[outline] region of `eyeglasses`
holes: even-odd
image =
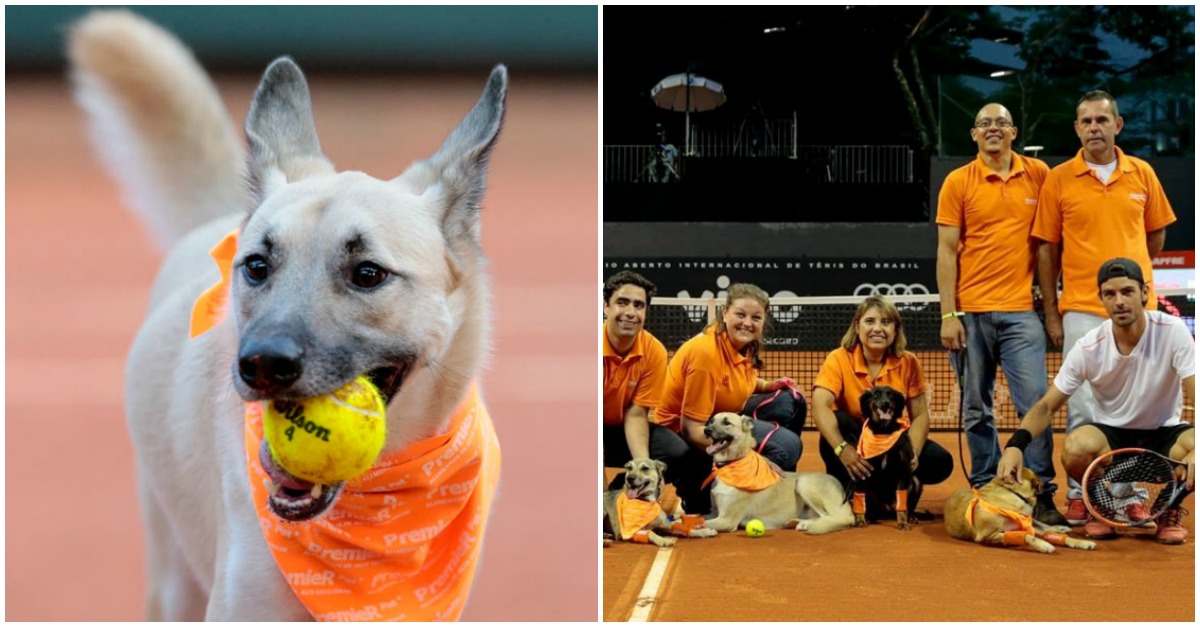
[[[974,125],[976,128],[985,129],[994,125],[998,128],[1003,129],[1009,128],[1013,126],[1012,122],[1006,119],[1001,118],[1001,119],[992,120],[988,118],[982,118],[984,119],[977,120]]]

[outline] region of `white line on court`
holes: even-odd
[[[628,622],[646,622],[654,607],[660,586],[673,551],[672,547],[662,547],[658,551],[642,587]]]

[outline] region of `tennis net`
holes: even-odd
[[[764,339],[763,368],[759,376],[767,380],[785,376],[795,380],[811,401],[812,386],[828,352],[837,347],[863,297],[772,297],[769,329]],[[941,318],[937,294],[923,295],[889,297],[901,313],[909,349],[919,357],[928,388],[931,428],[941,430],[958,429],[960,396],[956,375],[940,340]],[[699,333],[716,317],[725,295],[714,298],[654,298],[647,316],[646,328],[664,344],[671,356],[687,340]],[[1158,292],[1160,310],[1182,318],[1194,336],[1194,289],[1165,289]],[[999,430],[1015,430],[1019,423],[1003,373],[998,371],[993,398],[993,408]],[[1051,382],[1060,369],[1063,354],[1047,342],[1047,373]],[[1055,414],[1054,425],[1057,430],[1066,429],[1066,408]],[[1192,423],[1193,410],[1185,409],[1185,419]]]

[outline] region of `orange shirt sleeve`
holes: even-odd
[[[644,368],[643,375],[639,382],[633,398],[633,403],[639,406],[653,409],[658,405],[666,375],[667,356],[665,348],[658,340],[648,342],[643,351]]]
[[[1048,165],[1042,160],[1030,157],[1026,159],[1026,166],[1027,170],[1036,181],[1040,189],[1047,179],[1050,169]]]
[[[1060,177],[1051,171],[1042,186],[1039,197],[1031,234],[1035,238],[1052,243],[1060,243],[1062,239],[1062,219],[1060,202],[1061,194]]]
[[[813,385],[814,388],[819,387],[829,390],[834,395],[835,399],[842,396],[844,389],[844,373],[840,362],[838,356],[840,349],[836,349],[828,354],[823,364]]]
[[[907,369],[906,378],[906,386],[908,390],[908,398],[914,398],[926,393],[927,389],[925,380],[921,366],[918,357],[913,353],[907,351],[904,358],[906,362],[905,367]]]
[[[1160,182],[1154,171],[1147,164],[1143,169],[1143,174],[1146,178],[1148,188],[1146,209],[1144,214],[1145,226],[1147,233],[1159,230],[1175,222],[1176,217],[1166,197]]]
[[[712,415],[716,400],[716,381],[712,372],[716,366],[711,355],[706,351],[697,351],[691,357],[690,362],[684,365],[684,389],[680,412],[681,416],[695,420],[706,420]]]
[[[939,193],[936,221],[937,224],[952,227],[962,227],[963,218],[963,181],[965,177],[960,175],[962,170],[954,170],[946,177]]]

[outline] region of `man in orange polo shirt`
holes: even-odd
[[[1118,256],[1133,259],[1141,269],[1150,292],[1146,309],[1155,309],[1151,259],[1162,250],[1166,227],[1177,220],[1153,169],[1146,162],[1125,154],[1114,142],[1124,125],[1115,99],[1105,91],[1093,91],[1085,94],[1077,104],[1075,130],[1083,146],[1075,158],[1053,168],[1042,188],[1031,235],[1041,241],[1038,250],[1038,273],[1044,305],[1047,332],[1054,344],[1068,350],[1084,335],[1106,320],[1106,313],[1092,282],[1098,270],[1106,260]],[[1092,421],[1092,388],[1085,382],[1068,401],[1068,431]],[[1072,525],[1083,525],[1087,518],[1078,483],[1069,478],[1067,520]],[[1056,289],[1061,269],[1063,291],[1059,298]]]
[[[997,366],[1003,369],[1018,416],[1024,416],[1047,390],[1045,333],[1034,309],[1032,290],[1037,248],[1030,234],[1040,189],[1050,169],[1044,162],[1012,153],[1012,144],[1018,133],[1010,112],[1001,104],[989,103],[979,110],[970,133],[979,148],[976,160],[948,174],[937,200],[938,250],[937,274],[942,315],[941,338],[956,371],[961,373],[964,430],[971,457],[970,485],[979,487],[993,480],[1001,454],[993,410],[993,396]],[[1033,516],[1047,525],[1063,525],[1067,522],[1054,506],[1055,476],[1052,433],[1048,428],[1026,449],[1029,466],[1043,482]]]
[[[632,459],[649,457],[667,463],[667,481],[679,471],[688,448],[679,435],[667,428],[649,422],[648,417],[658,401],[667,366],[667,353],[662,343],[644,328],[647,311],[656,288],[654,284],[640,274],[623,270],[609,278],[603,288],[603,309],[605,321],[601,328],[603,378],[603,413],[604,463],[606,467],[619,468]],[[617,477],[611,487],[619,487],[622,477]]]

